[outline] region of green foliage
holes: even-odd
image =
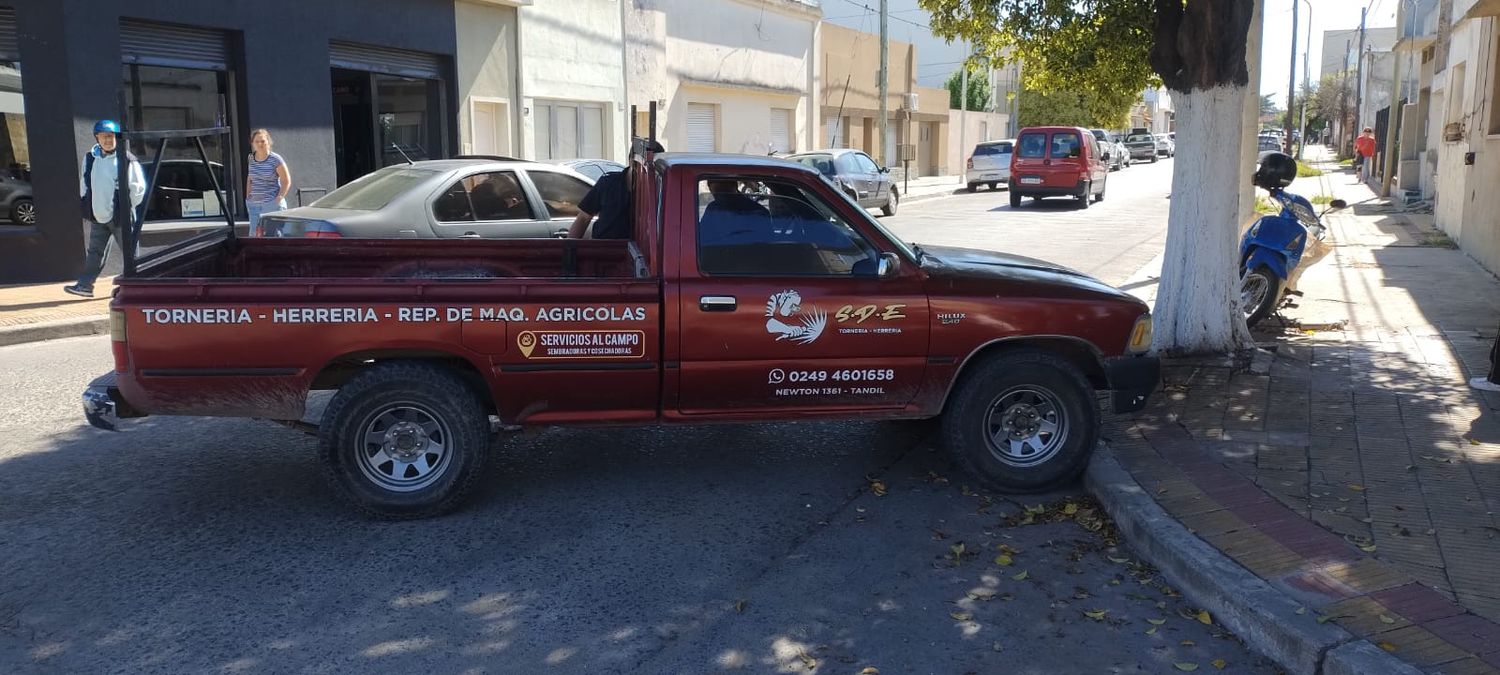
[[[1297,177],[1314,177],[1324,175],[1323,171],[1315,168],[1307,164],[1299,162],[1297,165]]]
[[[1153,42],[1153,3],[1140,0],[919,0],[919,4],[930,13],[932,33],[951,40],[962,39],[972,43],[977,54],[997,65],[1021,61],[1024,89],[1049,94],[1076,92],[1093,120],[1114,120],[1136,102],[1142,90],[1161,83],[1148,62]]]
[[[968,100],[967,111],[982,111],[986,110],[991,98],[991,91],[988,78],[974,69],[970,69],[967,87]],[[960,98],[963,92],[962,69],[955,71],[944,84],[950,94],[949,109],[960,110]]]
[[[1311,198],[1310,202],[1315,205],[1323,205],[1330,204],[1334,198],[1329,195],[1317,195]]]
[[[1262,214],[1275,215],[1280,213],[1281,207],[1273,203],[1266,196],[1257,195],[1256,198],[1255,208],[1256,212]]]
[[[1114,129],[1129,126],[1129,106],[1100,116],[1102,106],[1091,100],[1091,95],[1072,92],[1043,93],[1029,90],[1020,92],[1018,106],[1018,127],[1051,125]]]
[[[1273,100],[1272,95],[1266,94],[1260,97],[1260,115],[1263,117],[1275,114],[1281,111]]]

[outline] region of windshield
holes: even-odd
[[[1126,142],[1131,143],[1154,142],[1154,138],[1148,134],[1133,134],[1127,137]]]
[[[1003,143],[987,144],[977,145],[975,151],[975,156],[997,155],[1002,154],[1008,154],[1012,152],[1012,144],[1008,142]]]
[[[807,154],[805,155],[793,155],[788,158],[818,171],[825,176],[835,176],[836,172],[832,156],[828,154]]]
[[[431,170],[415,168],[409,165],[403,165],[383,168],[335,190],[312,204],[313,207],[355,210],[380,210],[398,196],[439,173]]]

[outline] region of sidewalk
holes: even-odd
[[[1269,318],[1257,335],[1267,353],[1246,371],[1216,361],[1176,362],[1164,368],[1163,387],[1148,409],[1128,419],[1118,417],[1105,428],[1112,454],[1167,514],[1306,610],[1278,620],[1315,629],[1333,624],[1428,672],[1500,672],[1500,521],[1500,396],[1470,390],[1467,379],[1485,373],[1490,342],[1500,321],[1500,282],[1433,230],[1430,216],[1397,212],[1324,155],[1323,177],[1299,179],[1292,188],[1309,197],[1321,194],[1348,200],[1352,208],[1325,217],[1334,237],[1335,251],[1303,275],[1300,307],[1284,310],[1286,325]],[[1321,653],[1345,642],[1333,637]],[[1150,271],[1138,276],[1149,286]]]
[[[108,329],[108,309],[109,295],[113,288],[111,277],[99,278],[95,286],[96,296],[90,300],[66,294],[62,289],[68,282],[60,281],[55,283],[0,286],[0,346],[58,338],[105,333]]]
[[[960,176],[956,175],[913,177],[904,184],[900,179],[894,182],[903,203],[908,203],[950,195],[960,192],[965,187]]]

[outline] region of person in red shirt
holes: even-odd
[[[1377,143],[1372,127],[1366,127],[1355,141],[1356,160],[1356,167],[1361,181],[1367,180],[1373,171],[1372,159],[1376,151]]]

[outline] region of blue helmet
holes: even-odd
[[[95,134],[102,133],[110,133],[117,134],[121,133],[121,128],[119,124],[112,120],[105,119],[97,122],[94,126],[93,130]]]

